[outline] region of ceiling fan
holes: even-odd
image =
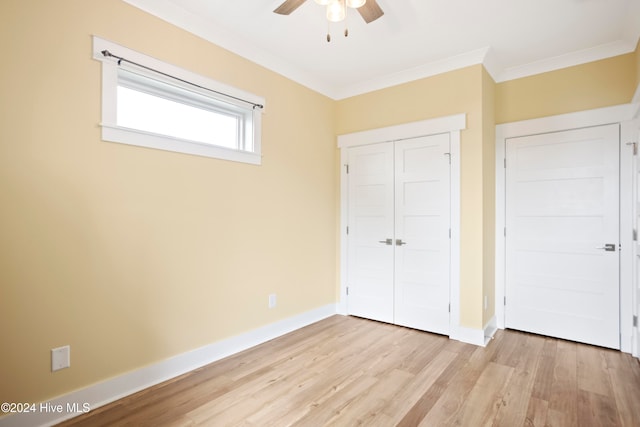
[[[316,0],[317,3],[327,6],[327,19],[332,22],[338,22],[343,20],[346,10],[346,6],[356,9],[362,17],[366,23],[370,23],[381,17],[384,13],[375,0]],[[281,5],[274,10],[274,14],[289,15],[307,0],[285,0]]]

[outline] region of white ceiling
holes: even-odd
[[[386,15],[367,25],[353,9],[347,19],[350,37],[343,37],[344,24],[331,24],[332,42],[326,42],[327,24],[323,7],[309,0],[289,16],[276,15],[272,11],[284,0],[123,0],[133,5],[334,99],[340,99],[482,62],[494,79],[498,82],[631,52],[635,49],[640,33],[640,0],[376,0]]]

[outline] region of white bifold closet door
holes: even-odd
[[[386,143],[349,148],[348,201],[348,249],[347,262],[348,312],[354,315],[385,322],[393,323],[394,275],[394,160],[394,146],[390,143]]]
[[[506,204],[506,288],[505,323],[507,327],[560,338],[612,348],[620,348],[619,309],[620,305],[619,282],[619,125],[607,125],[517,138],[507,139]]]
[[[443,334],[449,334],[450,256],[450,188],[449,133],[351,148],[349,152],[348,199],[348,247],[347,264],[348,312],[353,315]]]

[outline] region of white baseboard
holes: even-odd
[[[493,337],[497,329],[497,320],[495,316],[493,316],[483,329],[477,329],[457,326],[451,333],[449,338],[473,345],[485,347]]]
[[[484,347],[486,345],[485,340],[484,334],[484,330],[480,329],[476,329],[459,326],[452,331],[449,338],[466,343]]]
[[[485,346],[490,342],[488,341],[492,340],[495,334],[498,329],[497,320],[496,316],[494,315],[485,326],[484,329],[484,334]]]
[[[30,413],[10,414],[0,418],[0,427],[19,427],[50,426],[81,414],[82,409],[87,407],[92,410],[139,391],[221,359],[283,335],[336,314],[336,304],[331,304],[259,328],[240,335],[211,344],[173,357],[164,361],[116,377],[58,397],[49,401],[35,404],[36,412]]]

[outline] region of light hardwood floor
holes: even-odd
[[[353,317],[334,316],[312,325],[110,404],[62,424],[66,426],[291,426],[468,426],[640,426],[640,363],[629,355],[616,351],[513,331],[500,331],[485,349],[451,340],[445,337]]]

